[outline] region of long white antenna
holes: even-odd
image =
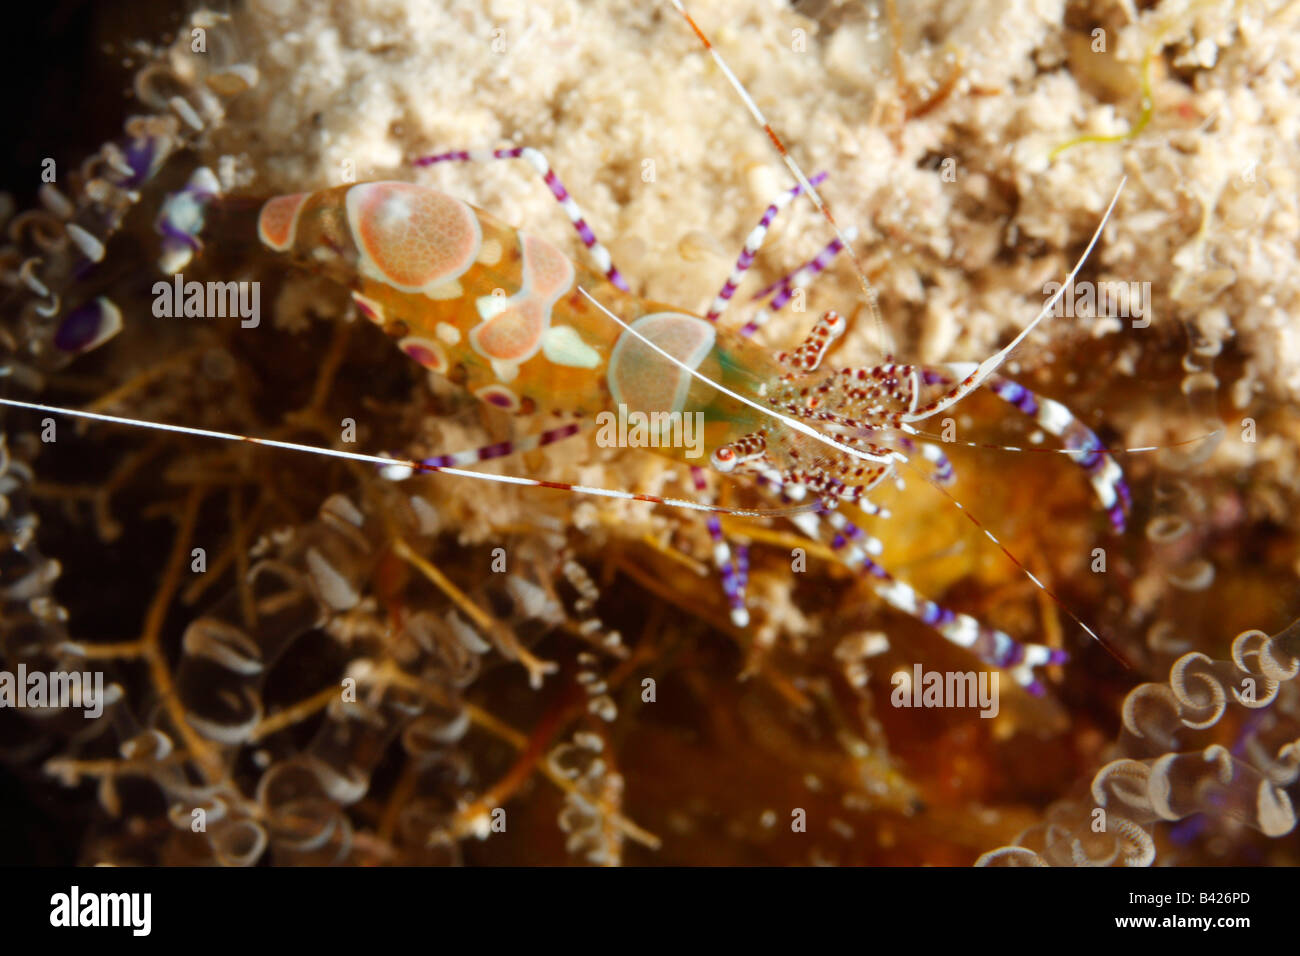
[[[961,367],[974,369],[949,395],[934,405],[925,407],[922,411],[902,417],[905,422],[924,420],[944,410],[963,398],[993,374],[1012,352],[1054,309],[1064,292],[1073,286],[1073,281],[1082,268],[1100,238],[1127,181],[1125,176],[1120,182],[1101,220],[1085,249],[1068,275],[1066,281],[1048,301],[1038,315],[1007,346],[977,365],[967,363]],[[950,363],[954,368],[958,363]]]
[[[758,510],[734,509],[708,505],[693,501],[575,484],[472,471],[446,466],[436,466],[413,460],[407,460],[211,430],[28,402],[0,397],[1,405],[95,421],[233,442],[240,442],[364,463],[388,468],[403,467],[416,471],[439,473],[477,480],[517,486],[548,487],[583,494],[620,500],[641,501],[696,511],[752,517],[781,516],[808,510],[807,505],[792,509]]]

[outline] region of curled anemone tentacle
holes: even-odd
[[[441,524],[436,505],[375,476],[361,499],[331,494],[313,520],[260,542],[252,549],[250,567],[229,592],[187,625],[175,667],[161,662],[160,701],[147,728],[130,719],[115,721],[123,760],[113,768],[67,755],[47,761],[45,770],[68,786],[91,779],[110,789],[129,779],[150,781],[166,802],[173,833],[167,856],[227,865],[298,864],[458,861],[460,841],[492,831],[494,813],[514,787],[500,783],[486,805],[472,791],[484,770],[461,745],[468,734],[486,732],[519,747],[518,734],[471,704],[466,694],[484,672],[511,661],[535,667],[532,645],[561,626],[597,649],[577,655],[588,662],[583,697],[568,719],[611,720],[617,711],[596,662],[627,657],[619,638],[592,613],[599,591],[553,527],[511,549],[521,567],[463,589],[425,557]],[[625,831],[651,839],[619,814],[618,777],[593,771],[580,776],[555,775],[570,801],[595,813],[611,842],[573,836],[574,853],[614,863]],[[373,775],[399,752],[405,785],[386,825],[376,828],[356,806],[371,790]],[[560,597],[537,570],[562,567],[574,593]],[[82,653],[131,659],[134,648],[89,647]],[[333,679],[320,668],[332,660]]]
[[[1158,824],[1178,824],[1168,832],[1175,848],[1185,848],[1225,826],[1244,825],[1269,838],[1280,838],[1295,830],[1294,786],[1300,778],[1300,699],[1294,679],[1300,674],[1300,624],[1300,620],[1272,637],[1257,629],[1241,633],[1232,644],[1232,661],[1217,661],[1195,651],[1176,660],[1166,684],[1143,684],[1131,691],[1124,705],[1124,728],[1114,749],[1118,755],[1099,770],[1091,782],[1090,801],[1065,801],[1048,813],[1052,823],[1027,829],[1009,846],[983,854],[979,865],[1111,865],[1148,866],[1158,860],[1154,835]],[[1212,742],[1231,727],[1231,746]]]

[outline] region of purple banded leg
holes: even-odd
[[[759,222],[749,234],[736,264],[705,317],[715,323],[730,301],[745,274],[752,266],[758,252],[765,240],[772,224],[779,212],[804,191],[800,184],[781,194],[765,211]],[[811,178],[810,184],[815,187],[825,180],[829,174],[822,172]]]
[[[996,395],[1033,419],[1044,430],[1060,438],[1071,459],[1085,471],[1115,531],[1124,532],[1126,517],[1131,508],[1131,495],[1123,476],[1122,470],[1111,454],[1105,450],[1094,432],[1078,420],[1066,406],[1051,399],[1042,398],[1023,386],[995,373],[986,382]]]
[[[184,187],[166,196],[155,222],[155,229],[162,237],[162,251],[158,263],[160,270],[169,275],[175,274],[185,267],[202,245],[199,236],[204,228],[208,206],[221,195],[221,186],[214,173],[206,167],[196,169]]]
[[[414,159],[413,165],[422,167],[444,162],[485,162],[495,160],[523,159],[541,176],[556,200],[560,203],[597,267],[613,285],[623,291],[630,291],[625,279],[613,264],[609,252],[598,240],[586,220],[584,213],[555,173],[542,153],[530,147],[515,147],[510,149],[453,151]]]
[[[737,628],[746,628],[749,623],[749,615],[745,602],[745,588],[748,578],[748,552],[738,549],[737,558],[733,561],[731,550],[722,531],[717,515],[707,514],[706,522],[713,544],[713,557],[730,610],[731,620]],[[710,500],[707,482],[703,468],[692,466],[691,470],[693,481],[697,491],[706,500]],[[741,556],[743,552],[743,568]]]
[[[837,238],[833,240],[816,256],[754,297],[756,301],[763,298],[771,291],[778,290],[769,303],[755,314],[739,331],[742,336],[752,336],[764,325],[792,298],[796,286],[805,284],[826,269],[836,256],[844,247],[844,242]],[[845,230],[845,238],[851,241],[857,237],[857,228],[850,227]]]
[[[1034,643],[1022,644],[1003,631],[984,625],[971,616],[952,611],[922,597],[910,586],[892,577],[887,577],[876,585],[876,592],[894,607],[915,617],[935,630],[952,643],[968,650],[986,663],[1009,672],[1015,681],[1032,694],[1040,697],[1046,690],[1033,669],[1038,666],[1064,663],[1067,659],[1065,652]]]
[[[919,444],[906,437],[900,437],[895,440],[902,449],[910,454],[918,453],[934,466],[933,480],[941,485],[951,485],[955,479],[955,472],[950,461],[938,446],[924,442]]]
[[[921,443],[919,449],[922,457],[934,465],[934,471],[933,478],[942,485],[951,485],[955,479],[955,472],[950,461],[938,446],[928,443]]]
[[[825,541],[841,558],[847,566],[864,574],[878,595],[892,606],[920,620],[952,643],[969,651],[986,663],[1008,671],[1016,682],[1035,695],[1044,694],[1044,687],[1033,670],[1038,666],[1062,663],[1067,659],[1066,653],[1037,644],[1022,644],[1003,631],[985,626],[973,617],[945,608],[920,596],[913,588],[895,578],[872,558],[880,553],[879,542],[864,532],[836,510],[820,514],[806,513],[793,516],[791,520],[813,540]]]
[[[1125,528],[1127,514],[1131,507],[1131,496],[1119,465],[1104,448],[1094,432],[1077,419],[1066,406],[1051,399],[1040,397],[1021,385],[999,375],[990,376],[989,384],[995,394],[1035,420],[1046,431],[1060,438],[1063,446],[1070,452],[1069,457],[1085,471],[1116,532],[1122,532]]]
[[[883,546],[879,539],[868,534],[837,511],[823,511],[819,513],[811,512],[793,516],[792,520],[806,533],[820,540],[825,528],[830,529],[831,535],[830,546],[842,559],[847,566],[853,569],[864,571],[874,577],[883,577],[887,574],[873,559],[883,554]]]
[[[576,434],[582,429],[579,423],[572,423],[512,441],[503,441],[464,451],[422,459],[419,463],[428,468],[462,467],[547,446]],[[395,464],[384,468],[384,476],[394,480],[403,480],[414,474],[413,469],[407,466]]]
[[[832,241],[825,246],[817,256],[803,263],[787,274],[777,279],[751,296],[749,302],[757,302],[765,300],[781,290],[790,292],[805,270],[815,270],[814,274],[824,270],[831,260],[825,256],[829,253],[831,258],[843,249],[843,244]],[[815,268],[820,261],[822,263],[821,268]],[[788,294],[784,301],[788,301]]]
[[[747,545],[743,544],[737,544],[736,549],[736,558],[735,562],[737,582],[742,595],[748,583],[749,567],[749,550]]]

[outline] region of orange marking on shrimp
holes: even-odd
[[[467,204],[445,194],[406,183],[383,182],[362,184],[352,187],[346,197],[347,214],[354,241],[362,255],[360,271],[404,291],[428,291],[430,287],[456,279],[472,266],[482,244],[482,232],[476,216]]]
[[[258,233],[261,241],[274,250],[282,252],[288,250],[294,241],[298,216],[304,203],[308,197],[309,193],[297,193],[273,198],[264,204],[259,215],[258,224]]]
[[[535,299],[525,298],[513,302],[497,315],[485,321],[471,332],[471,341],[478,350],[487,357],[498,361],[519,363],[526,360],[536,353],[540,347],[542,335],[549,324],[549,310],[545,310]]]
[[[573,265],[566,256],[550,243],[532,236],[524,235],[522,244],[524,260],[525,281],[537,298],[544,300],[548,307],[572,286],[575,275]]]
[[[551,244],[541,239],[521,234],[522,282],[519,292],[502,302],[486,297],[480,304],[482,323],[470,332],[470,340],[476,350],[489,359],[520,364],[540,351],[543,336],[551,322],[553,305],[573,285],[575,270],[568,258]]]
[[[679,8],[680,12],[705,48],[711,50],[712,46],[711,42],[696,23],[692,16],[688,12],[683,9]]]

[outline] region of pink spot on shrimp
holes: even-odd
[[[444,375],[449,367],[446,356],[442,348],[436,343],[427,339],[415,337],[407,337],[402,339],[397,343],[399,348],[409,357],[422,366]]]
[[[513,391],[501,385],[490,385],[479,389],[474,393],[479,399],[489,404],[502,409],[513,412],[519,411],[522,406],[520,401]]]
[[[360,184],[347,190],[346,203],[349,223],[354,241],[363,256],[361,270],[404,291],[427,291],[429,287],[457,278],[472,266],[482,244],[482,233],[476,216],[466,203],[429,188],[405,183],[388,182]]]
[[[286,251],[292,246],[295,238],[298,216],[307,197],[308,193],[298,193],[273,198],[264,204],[259,214],[258,227],[259,238],[267,246],[278,251]]]
[[[384,320],[382,308],[378,303],[358,292],[352,291],[352,298],[358,309],[367,319],[377,324],[382,324]]]

